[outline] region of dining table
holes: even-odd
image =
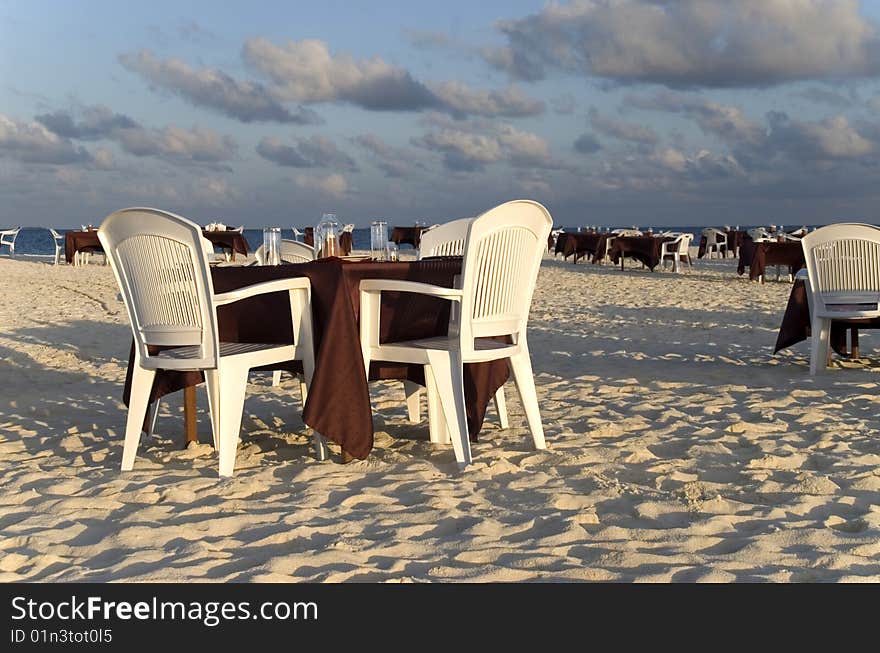
[[[395,226],[392,230],[389,240],[399,245],[402,244],[410,244],[415,248],[419,248],[421,233],[424,228],[420,226],[405,227]]]
[[[601,260],[605,254],[608,237],[608,233],[582,232],[569,234],[563,246],[562,253],[566,261],[569,256],[573,255],[573,262],[576,264],[579,259],[589,257],[595,263]]]
[[[65,233],[65,258],[68,264],[74,264],[76,254],[81,252],[96,253],[103,253],[104,251],[99,239],[97,230],[85,230],[83,231],[69,231]]]
[[[624,259],[628,257],[636,259],[647,267],[653,272],[655,268],[661,261],[661,251],[663,243],[674,241],[676,237],[666,236],[643,235],[641,236],[616,236],[612,242],[609,252],[609,257],[614,264],[620,261],[622,271],[624,267]]]
[[[788,267],[791,279],[795,273],[806,265],[803,249],[800,241],[762,241],[756,242],[747,236],[743,241],[740,250],[740,256],[737,270],[739,275],[745,274],[745,267],[749,267],[749,279],[764,282],[766,268],[771,265]]]
[[[235,230],[202,230],[203,237],[210,241],[215,248],[220,248],[226,252],[230,252],[230,257],[233,262],[235,259],[235,254],[238,253],[247,256],[249,249],[247,241],[241,231]]]
[[[420,365],[371,361],[368,374],[364,367],[360,344],[359,316],[360,308],[359,284],[364,279],[396,279],[452,287],[462,268],[462,257],[441,257],[399,262],[354,261],[332,257],[303,263],[268,266],[220,266],[210,268],[215,292],[223,293],[254,284],[281,278],[306,277],[310,280],[315,353],[314,373],[302,414],[305,423],[340,446],[344,455],[365,460],[373,447],[373,423],[368,384],[370,380],[401,379],[424,385],[424,368]],[[291,343],[292,331],[288,293],[280,292],[252,297],[218,308],[219,340],[226,342]],[[382,294],[380,341],[387,342],[411,340],[448,334],[449,301],[412,293],[387,292]],[[464,364],[464,381],[468,429],[471,440],[476,442],[490,400],[509,375],[508,361]],[[151,401],[168,393],[195,386],[203,381],[202,373],[160,370],[155,377]],[[257,369],[262,370],[280,369],[295,373],[301,372],[301,363],[292,361]],[[122,399],[128,404],[134,349],[133,341]]]
[[[811,336],[811,322],[805,282],[797,278],[793,284],[777,336],[774,348],[774,354],[805,340]],[[865,319],[832,320],[830,332],[830,344],[833,351],[840,355],[859,359],[859,329],[880,329],[880,318],[863,318]],[[850,348],[847,350],[847,335],[848,331],[850,335]]]

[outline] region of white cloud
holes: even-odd
[[[339,174],[331,174],[326,176],[314,175],[295,175],[292,179],[296,186],[304,190],[317,191],[324,194],[334,196],[341,196],[345,194],[348,189],[348,184],[345,178]]]

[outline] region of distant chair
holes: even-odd
[[[304,235],[304,232],[293,226],[292,230],[294,234],[294,239],[301,242],[301,237],[305,236]]]
[[[54,265],[59,265],[61,260],[61,254],[64,249],[65,243],[65,236],[54,229],[48,228],[53,238],[55,248]]]
[[[751,239],[755,242],[766,242],[771,240],[771,236],[769,231],[764,227],[754,227],[756,228],[748,229],[747,233]]]
[[[299,241],[287,239],[281,240],[280,258],[282,263],[304,263],[314,260],[314,249],[311,247]],[[261,244],[255,252],[256,261],[258,265],[265,265],[264,254],[264,248]]]
[[[22,227],[15,227],[8,229],[0,230],[0,247],[7,245],[9,249],[9,253],[10,257],[14,257],[15,253],[15,241]]]
[[[819,228],[803,237],[801,241],[805,257],[809,282],[808,291],[811,320],[811,345],[810,374],[815,375],[818,371],[826,369],[830,343],[830,328],[832,320],[880,318],[880,228],[868,224],[840,223]]]
[[[349,224],[345,224],[342,228],[342,232],[349,232],[349,233],[353,232],[355,224],[350,223]]]
[[[706,238],[705,258],[713,258],[713,254],[717,254],[717,258],[725,258],[728,250],[727,236],[726,232],[718,228],[710,227],[702,230],[701,235]]]
[[[366,370],[371,360],[382,360],[424,365],[428,394],[428,410],[432,440],[443,442],[450,434],[457,462],[463,466],[472,461],[465,411],[463,369],[465,363],[508,359],[536,449],[545,449],[545,444],[527,340],[527,325],[530,305],[543,254],[552,225],[552,218],[544,206],[530,200],[516,200],[494,207],[473,220],[467,232],[460,288],[448,288],[401,280],[369,279],[361,281],[361,344]],[[450,321],[448,335],[406,342],[379,343],[381,296],[382,291],[415,293],[437,297],[460,304],[455,321]],[[506,335],[508,342],[494,339]]]
[[[693,235],[689,233],[671,233],[667,234],[676,240],[666,241],[661,244],[660,258],[663,263],[664,268],[668,260],[672,260],[672,272],[679,272],[680,269],[679,262],[683,261],[692,267],[689,251]]]
[[[468,230],[475,217],[457,219],[440,225],[433,226],[428,230],[422,232],[418,259],[441,256],[463,256]],[[404,381],[405,392],[407,399],[409,418],[411,422],[420,422],[420,386],[414,382]],[[504,390],[502,385],[496,392],[494,399],[501,428],[508,428],[508,420]],[[457,312],[459,308],[458,303],[453,303],[450,308],[452,322],[458,322]],[[454,287],[460,288],[461,275],[455,275]]]
[[[103,221],[98,234],[118,282],[136,342],[131,389],[121,468],[124,472],[132,469],[157,370],[202,370],[206,380],[215,448],[219,451],[219,476],[233,475],[249,370],[254,367],[301,359],[304,368],[306,385],[310,385],[314,364],[309,281],[305,278],[272,280],[220,294],[215,293],[199,225],[174,214],[150,208],[129,208],[114,212]],[[220,342],[217,325],[217,307],[258,295],[286,290],[290,296],[293,338],[289,345]],[[158,353],[152,346],[163,347]]]

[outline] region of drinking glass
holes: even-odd
[[[325,258],[340,255],[339,241],[340,227],[335,214],[329,213],[325,213],[314,231],[314,249],[316,258]]]
[[[371,259],[381,261],[385,260],[386,250],[386,244],[388,241],[387,222],[382,220],[379,220],[371,222]]]
[[[394,262],[399,260],[399,248],[396,242],[391,241],[387,241],[386,246],[387,260]]]
[[[264,265],[279,265],[281,262],[280,252],[281,246],[281,227],[267,227],[263,229],[263,253]]]

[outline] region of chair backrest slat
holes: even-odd
[[[514,337],[524,337],[532,297],[543,253],[552,224],[552,219],[544,206],[529,200],[515,200],[495,207],[470,222],[463,255],[462,286],[463,292],[460,327],[463,346],[473,346],[472,338],[510,335]]]
[[[436,226],[422,232],[420,237],[419,258],[443,256],[462,256],[468,228],[474,218],[462,218]]]
[[[106,218],[99,229],[98,235],[121,289],[140,356],[144,360],[150,360],[149,346],[199,346],[201,354],[190,361],[194,369],[216,367],[218,352],[218,341],[212,282],[200,227],[186,219],[168,212],[147,208],[131,208],[115,212]]]

